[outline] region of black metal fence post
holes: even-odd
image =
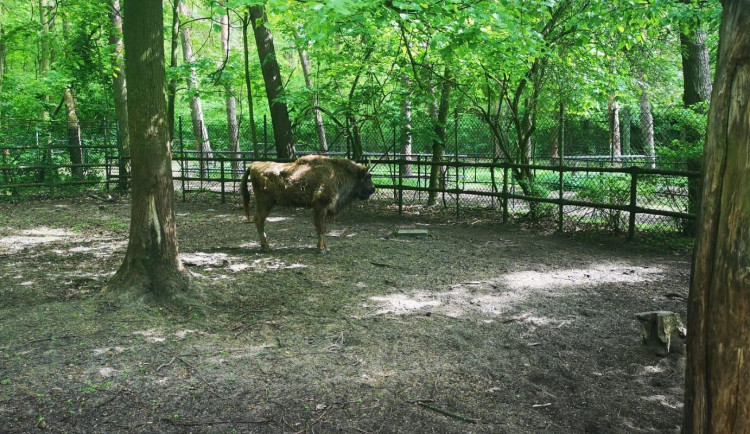
[[[631,169],[631,175],[630,198],[629,211],[630,213],[629,218],[628,237],[631,241],[635,235],[636,211],[637,203],[637,191],[638,175],[639,169],[634,165]]]
[[[223,156],[220,160],[220,169],[221,197],[221,202],[222,204],[226,203],[225,196],[225,159]]]
[[[398,209],[399,215],[402,215],[403,203],[403,181],[405,165],[403,159],[398,159],[398,176],[399,174],[398,183]]]
[[[507,223],[509,217],[508,204],[508,166],[504,164],[503,169],[503,180],[502,197],[503,201],[502,208],[503,206],[502,215],[502,219],[503,223]]]

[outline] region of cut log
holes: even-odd
[[[681,350],[687,331],[683,323],[679,314],[668,311],[652,311],[637,313],[636,317],[639,321],[641,325],[643,342],[658,355],[665,355],[669,353],[672,346],[673,339],[677,338]]]

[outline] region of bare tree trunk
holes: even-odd
[[[284,100],[284,91],[278,63],[276,57],[272,34],[265,24],[267,20],[263,6],[249,6],[250,16],[254,30],[254,34],[265,85],[266,92],[271,116],[276,149],[278,158],[287,159],[295,155],[294,145],[290,121],[287,106]]]
[[[82,155],[82,147],[80,125],[76,110],[76,100],[70,87],[65,87],[63,94],[63,98],[66,109],[68,147],[70,158],[72,164],[71,168],[71,172],[74,178],[79,179],[84,179],[84,169],[80,166],[83,162]]]
[[[706,45],[706,32],[700,28],[700,22],[694,27],[689,29],[687,33],[680,33],[683,79],[683,100],[685,108],[690,108],[700,103],[709,102],[712,89],[708,49]],[[700,179],[691,179],[688,184],[689,212],[695,214],[698,210]],[[704,139],[696,130],[689,125],[685,125],[685,131],[686,141],[690,143],[700,142]],[[700,171],[701,167],[700,157],[693,155],[688,155],[687,162],[687,169],[693,171]],[[684,231],[689,235],[694,235],[697,229],[694,221],[689,221]],[[683,0],[684,3],[690,3],[690,0]],[[699,110],[705,110],[702,106]]]
[[[621,160],[620,158],[622,154],[621,145],[621,140],[619,116],[619,103],[616,99],[616,96],[611,96],[608,105],[609,127],[609,136],[611,160],[611,164],[614,166],[621,166]]]
[[[441,84],[441,93],[439,101],[435,101],[431,106],[434,136],[432,147],[432,159],[433,165],[431,165],[429,185],[430,189],[445,189],[445,166],[438,164],[442,162],[445,150],[446,134],[446,126],[449,109],[451,70],[447,65],[444,71],[443,81]],[[428,194],[428,200],[427,205],[430,206],[436,203],[438,195],[437,191],[430,191]]]
[[[750,157],[750,114],[747,103],[750,98],[750,35],[750,0],[724,0],[716,74],[709,112],[708,131],[703,157],[703,176],[700,212],[688,303],[688,325],[685,400],[682,432],[687,433],[750,433],[750,364],[747,360],[750,353],[750,274],[747,269],[750,262],[750,200],[750,171],[746,168]]]
[[[178,65],[179,33],[180,25],[178,9],[180,0],[173,0],[172,5],[172,19],[170,51],[170,68],[174,70]],[[173,148],[175,137],[175,104],[177,88],[177,78],[174,74],[170,79],[167,88],[167,116],[170,144]]]
[[[404,159],[408,162],[412,160],[413,137],[412,132],[412,83],[408,74],[402,74],[402,82],[405,92],[401,106],[401,113],[403,121],[403,125],[400,136],[400,151]],[[407,176],[412,176],[412,165],[407,163],[402,170],[402,175]]]
[[[173,205],[174,197],[165,95],[164,45],[162,3],[149,0],[126,0],[124,11],[124,33],[126,65],[126,74],[129,79],[128,88],[128,103],[133,172],[130,234],[127,251],[122,264],[113,278],[108,282],[107,289],[139,298],[146,296],[159,301],[168,300],[188,289],[189,278],[178,256],[178,243]]]
[[[631,127],[632,121],[630,108],[626,106],[621,112],[621,120],[620,127],[622,147],[622,155],[631,155]]]
[[[706,45],[706,32],[699,28],[687,34],[681,33],[680,35],[682,63],[684,86],[683,100],[685,107],[690,107],[697,103],[709,101],[712,90],[708,49]]]
[[[202,103],[199,94],[197,71],[196,67],[191,67],[187,83],[188,90],[191,94],[190,103],[191,113],[191,117],[196,144],[196,148],[199,152],[200,159],[213,157],[202,109]],[[195,62],[190,37],[190,29],[184,26],[181,30],[181,42],[183,54],[183,59],[185,63],[191,64]],[[208,177],[206,161],[200,160],[200,172],[201,178]],[[182,15],[188,15],[188,11],[183,0],[177,0],[179,5],[178,12]]]
[[[309,59],[306,50],[299,46],[298,51],[301,66],[306,86],[311,93],[312,97],[312,104],[315,120],[316,132],[318,136],[321,152],[328,152],[328,147],[322,115],[319,105],[317,93],[314,89],[311,78]],[[297,35],[298,40],[302,38],[300,35]]]
[[[641,136],[644,149],[650,162],[651,168],[656,168],[655,156],[654,135],[654,125],[650,102],[649,101],[647,86],[642,80],[639,80],[640,94],[639,98],[640,102],[640,124]]]
[[[50,34],[51,22],[50,13],[52,6],[49,0],[39,0],[39,12],[41,29],[40,34],[39,61],[39,74],[42,79],[49,74],[51,61]],[[51,157],[51,137],[48,132],[44,149],[42,151],[42,167],[39,172],[38,181],[43,182],[46,180],[48,175],[46,166],[50,163]],[[49,127],[48,123],[50,116],[48,109],[49,101],[49,95],[45,94],[42,97],[42,109],[40,115],[40,119],[45,122],[45,126]]]
[[[236,100],[234,88],[228,80],[225,82],[226,108],[228,134],[230,145],[231,156],[233,159],[231,162],[231,169],[234,176],[241,176],[242,172],[238,160],[240,158],[239,149],[239,131],[236,106]],[[229,16],[228,13],[221,16],[221,33],[222,49],[225,59],[229,58],[230,49],[229,40]]]
[[[113,59],[113,65],[115,72],[113,79],[114,102],[115,116],[119,133],[120,147],[121,154],[119,160],[119,175],[118,188],[123,191],[127,189],[128,179],[130,172],[130,164],[128,159],[122,157],[128,157],[130,153],[127,104],[127,86],[125,74],[124,55],[124,47],[122,39],[122,21],[120,0],[112,0],[109,15],[110,22],[109,43],[116,48]]]
[[[249,62],[248,28],[250,24],[249,12],[244,15],[242,20],[243,40],[244,73],[245,83],[247,90],[248,114],[250,125],[251,138],[253,153],[253,157],[258,160],[259,156],[258,141],[254,112],[254,107],[252,85],[250,77]]]

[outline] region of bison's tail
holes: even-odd
[[[250,214],[249,207],[250,193],[248,187],[248,179],[250,175],[250,167],[248,167],[245,172],[241,180],[240,187],[240,195],[241,193],[243,207],[246,218],[250,221]]]

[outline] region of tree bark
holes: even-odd
[[[138,296],[147,295],[157,301],[165,301],[186,290],[189,284],[189,278],[178,257],[178,245],[173,205],[174,195],[171,167],[171,156],[167,126],[165,90],[164,46],[162,3],[149,0],[126,0],[124,10],[124,31],[126,74],[129,79],[128,88],[128,106],[133,170],[130,234],[127,251],[123,263],[108,285],[108,290],[129,293]]]
[[[640,125],[641,137],[644,149],[651,163],[650,164],[652,168],[656,168],[655,157],[654,132],[654,125],[652,112],[648,94],[647,85],[641,80],[639,80],[640,96],[639,95],[640,107]]]
[[[201,158],[211,158],[213,157],[207,129],[204,118],[201,99],[199,95],[199,88],[198,81],[197,70],[194,66],[190,68],[190,72],[187,82],[188,91],[190,94],[190,104],[192,125],[197,150],[201,159],[200,164],[200,177],[205,179],[208,175],[206,162]],[[183,59],[185,63],[191,64],[195,62],[190,37],[191,33],[189,27],[185,26],[181,28],[181,42],[183,54]],[[183,0],[174,0],[178,2],[178,12],[182,15],[188,15],[188,11]]]
[[[66,110],[68,149],[71,162],[71,172],[74,178],[79,180],[84,178],[84,169],[80,166],[83,164],[82,153],[81,130],[76,108],[76,100],[70,87],[66,87],[63,92],[63,98]]]
[[[446,127],[449,109],[449,103],[451,87],[451,69],[446,66],[444,72],[443,82],[441,84],[441,93],[439,101],[432,104],[433,129],[434,135],[432,146],[432,163],[430,172],[429,189],[441,189],[445,188],[445,166],[438,164],[442,162],[445,150],[446,134]],[[427,205],[430,206],[436,203],[438,195],[437,191],[429,191]]]
[[[298,47],[298,53],[305,82],[308,89],[312,96],[311,99],[314,116],[316,131],[320,145],[320,149],[323,153],[328,151],[328,145],[321,111],[319,108],[318,96],[314,89],[311,78],[310,65],[309,59],[306,51],[302,47]],[[298,39],[302,39],[300,35],[297,35]]]
[[[48,75],[50,71],[51,57],[50,36],[51,20],[49,12],[53,8],[49,0],[39,0],[40,33],[39,56],[39,74],[42,79]],[[42,152],[42,167],[39,172],[38,179],[39,182],[45,182],[48,175],[46,166],[50,163],[51,157],[51,135],[47,134],[45,146]],[[40,120],[47,122],[51,118],[48,110],[49,102],[49,95],[45,94],[41,96],[42,102],[42,107],[40,115]]]
[[[283,159],[292,158],[295,154],[294,144],[288,111],[284,96],[283,84],[274,48],[273,37],[270,31],[265,25],[267,20],[263,6],[250,6],[249,10],[251,21],[253,26],[255,39],[263,76],[271,117],[277,157]]]
[[[127,86],[125,74],[124,55],[124,47],[122,39],[122,21],[120,0],[112,0],[109,15],[110,22],[109,43],[113,46],[115,51],[112,60],[115,73],[113,77],[114,106],[120,143],[119,175],[118,188],[122,191],[127,189],[130,170],[130,164],[127,158],[130,154],[130,148],[127,105]]]
[[[747,55],[750,49],[750,0],[724,0],[716,76],[709,113],[708,130],[703,157],[702,197],[688,303],[688,328],[685,399],[683,429],[684,433],[731,433],[750,432],[750,364],[747,360],[750,353],[750,274],[748,270],[750,258],[750,172],[747,168],[750,155],[750,59]]]
[[[244,77],[247,90],[248,112],[253,153],[255,159],[259,158],[258,140],[254,112],[254,107],[252,85],[250,77],[249,58],[248,28],[250,24],[249,12],[243,16],[242,24],[243,36]]]
[[[224,84],[226,103],[226,113],[231,155],[233,159],[231,162],[231,169],[234,176],[241,176],[241,171],[238,159],[240,158],[239,147],[239,129],[237,115],[235,91],[233,86],[229,80],[226,80]],[[222,51],[226,60],[228,61],[230,51],[229,38],[229,16],[228,13],[221,16],[221,33]]]

